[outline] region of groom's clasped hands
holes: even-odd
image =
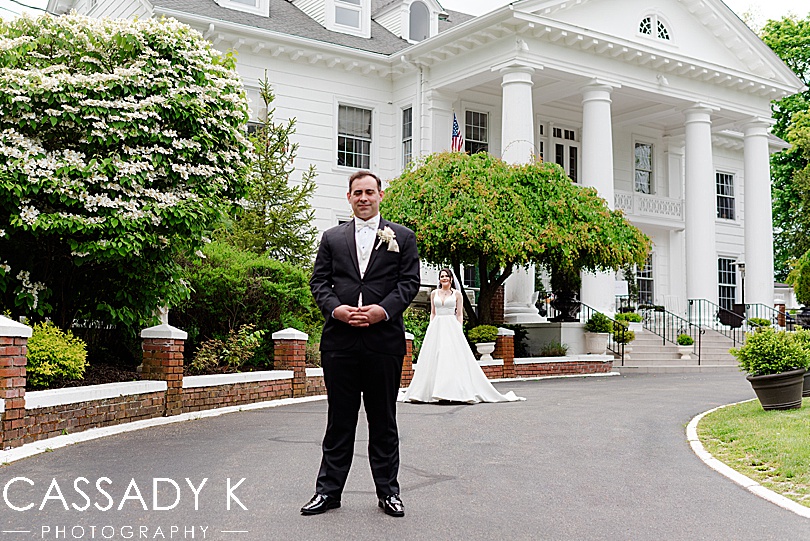
[[[355,327],[367,327],[386,319],[386,312],[381,306],[374,304],[365,306],[357,307],[346,305],[341,305],[336,308],[333,313],[333,317],[343,322]]]

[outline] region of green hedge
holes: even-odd
[[[236,331],[245,325],[252,325],[255,331],[262,331],[262,344],[246,366],[271,367],[272,351],[271,333],[290,327],[318,336],[323,319],[316,307],[309,288],[309,272],[291,264],[277,261],[265,256],[242,250],[222,242],[212,242],[203,249],[204,258],[199,258],[186,264],[186,277],[192,292],[189,300],[170,310],[170,323],[189,333],[185,356],[190,359],[201,343],[211,339],[227,340],[231,331]]]
[[[34,389],[46,387],[55,381],[61,379],[79,379],[83,378],[86,366],[86,345],[81,339],[74,337],[70,331],[64,332],[50,322],[34,323],[32,335],[27,342],[28,352],[28,358],[26,370],[27,385]]]

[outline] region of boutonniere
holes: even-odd
[[[386,226],[382,229],[378,229],[377,232],[378,242],[374,250],[378,249],[383,242],[388,244],[387,251],[392,252],[399,252],[399,247],[397,241],[395,240],[396,236],[395,232],[388,226]]]

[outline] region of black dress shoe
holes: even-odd
[[[300,511],[302,515],[314,515],[321,514],[331,509],[337,508],[341,507],[341,501],[336,498],[316,493],[309,502],[302,507]]]
[[[378,505],[387,515],[397,517],[403,517],[405,514],[404,505],[398,494],[394,494],[386,497],[378,499]]]

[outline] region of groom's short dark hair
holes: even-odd
[[[367,176],[373,177],[377,183],[378,191],[382,191],[382,186],[381,179],[377,175],[372,172],[368,170],[358,170],[349,177],[349,192],[351,192],[353,182],[357,179]]]

